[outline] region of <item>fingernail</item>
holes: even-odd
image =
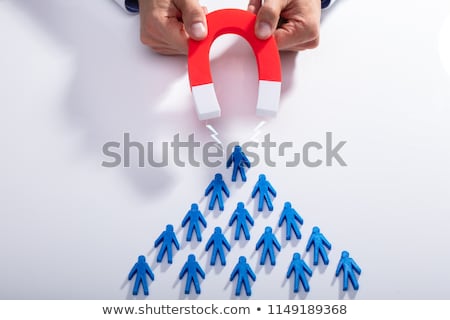
[[[258,25],[256,34],[259,38],[264,39],[266,39],[271,36],[272,32],[272,28],[271,27],[268,23],[264,22],[260,22]]]
[[[206,29],[202,22],[198,22],[191,25],[191,32],[194,37],[199,39],[200,38],[204,38],[206,35]]]

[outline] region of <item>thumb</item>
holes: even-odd
[[[192,39],[196,40],[200,40],[204,39],[207,35],[207,28],[205,12],[206,10],[199,4],[198,0],[175,0],[174,3],[177,8],[181,11],[182,17],[186,32]]]
[[[281,5],[281,1],[277,0],[265,0],[258,11],[257,16],[255,27],[255,33],[258,38],[264,40],[268,38],[273,34],[276,29],[279,20],[281,9],[282,11]]]

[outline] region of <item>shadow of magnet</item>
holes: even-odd
[[[243,10],[235,9],[225,9],[212,12],[207,15],[208,35],[204,40],[198,41],[189,39],[188,66],[190,84],[199,120],[205,120],[220,117],[221,111],[215,92],[211,73],[209,57],[210,49],[213,42],[222,35],[227,34],[235,34],[244,38],[250,45],[254,53],[256,58],[259,76],[259,85],[256,109],[256,114],[260,116],[275,116],[278,110],[280,98],[281,84],[281,67],[280,58],[276,42],[273,36],[265,40],[261,40],[256,37],[254,29],[256,18],[254,14]]]

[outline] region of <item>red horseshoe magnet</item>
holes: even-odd
[[[259,76],[259,84],[256,113],[261,116],[273,116],[277,114],[279,104],[281,85],[281,69],[280,58],[277,46],[273,36],[266,40],[260,40],[255,35],[254,29],[256,18],[254,14],[243,10],[235,9],[223,9],[207,14],[208,36],[202,41],[189,40],[188,65],[190,84],[199,120],[205,120],[220,117],[221,112],[219,104],[217,100],[212,79],[209,58],[210,48],[215,39],[224,34],[236,34],[243,37],[251,46],[256,57]]]

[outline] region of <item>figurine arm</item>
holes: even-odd
[[[236,219],[237,219],[237,215],[236,210],[232,215],[229,221],[228,225],[231,227]]]
[[[246,155],[242,152],[242,158],[245,165],[249,168],[251,167],[251,164],[249,160]]]
[[[208,251],[211,246],[213,242],[213,237],[211,236],[207,243],[205,247],[205,251]]]
[[[165,232],[163,232],[155,241],[154,246],[155,248],[159,246],[159,244],[163,241]]]
[[[211,182],[208,186],[205,191],[205,196],[206,196],[212,191],[214,183],[213,185],[213,182]]]
[[[184,227],[191,218],[191,211],[188,211],[184,218],[183,218],[181,226]]]
[[[259,190],[259,183],[257,183],[254,188],[252,192],[251,197],[254,198]]]
[[[230,281],[232,281],[238,272],[238,265],[236,265],[232,272],[230,276]]]
[[[312,276],[312,272],[313,273],[310,267],[303,261],[302,260],[303,268],[309,276]]]
[[[183,267],[179,275],[179,279],[181,280],[187,271],[187,262]]]
[[[146,272],[149,276],[151,280],[154,280],[154,274],[151,269],[147,264],[146,266]]]
[[[361,272],[361,269],[352,258],[351,263],[352,267],[360,276]]]
[[[247,210],[246,214],[246,218],[249,223],[253,226],[254,224],[254,220],[248,212]]]
[[[128,276],[128,280],[131,280],[136,272],[137,272],[137,263],[136,263],[131,270]]]
[[[273,187],[269,182],[267,182],[268,190],[275,198],[277,194],[275,189]]]
[[[181,249],[180,248],[180,246],[175,234],[174,234],[172,238],[172,242],[173,242],[177,250]]]
[[[233,161],[233,154],[232,152],[226,163],[226,168],[229,168],[231,165]]]
[[[263,236],[261,236],[256,245],[256,250],[258,250],[262,244],[263,242]]]
[[[294,264],[292,261],[288,269],[286,276],[286,278],[289,278],[294,270]]]
[[[200,213],[199,218],[202,225],[206,228],[207,226],[207,222],[203,215]]]
[[[222,189],[228,198],[230,196],[230,192],[228,188],[224,182],[222,182]]]
[[[231,249],[230,243],[227,241],[225,237],[223,237],[223,244],[228,251],[232,250]]]
[[[281,246],[279,242],[278,241],[274,235],[273,238],[273,243],[279,252],[281,250]]]
[[[332,246],[330,242],[323,236],[322,235],[322,239],[325,246],[330,250]]]
[[[247,272],[254,282],[256,280],[256,276],[252,269],[247,265]]]
[[[197,262],[196,269],[197,271],[204,280],[205,278],[205,273],[203,269],[202,269],[198,263]]]
[[[311,235],[306,246],[306,251],[310,251],[309,250],[313,242],[313,238]]]
[[[337,267],[335,275],[337,276],[335,277],[339,276],[339,274],[343,266],[343,264],[342,260],[340,260]]]
[[[286,218],[286,210],[283,210],[280,217],[278,224],[279,227],[281,227],[283,223],[284,220],[288,220]]]
[[[303,219],[294,209],[294,217],[302,226],[304,221]]]

